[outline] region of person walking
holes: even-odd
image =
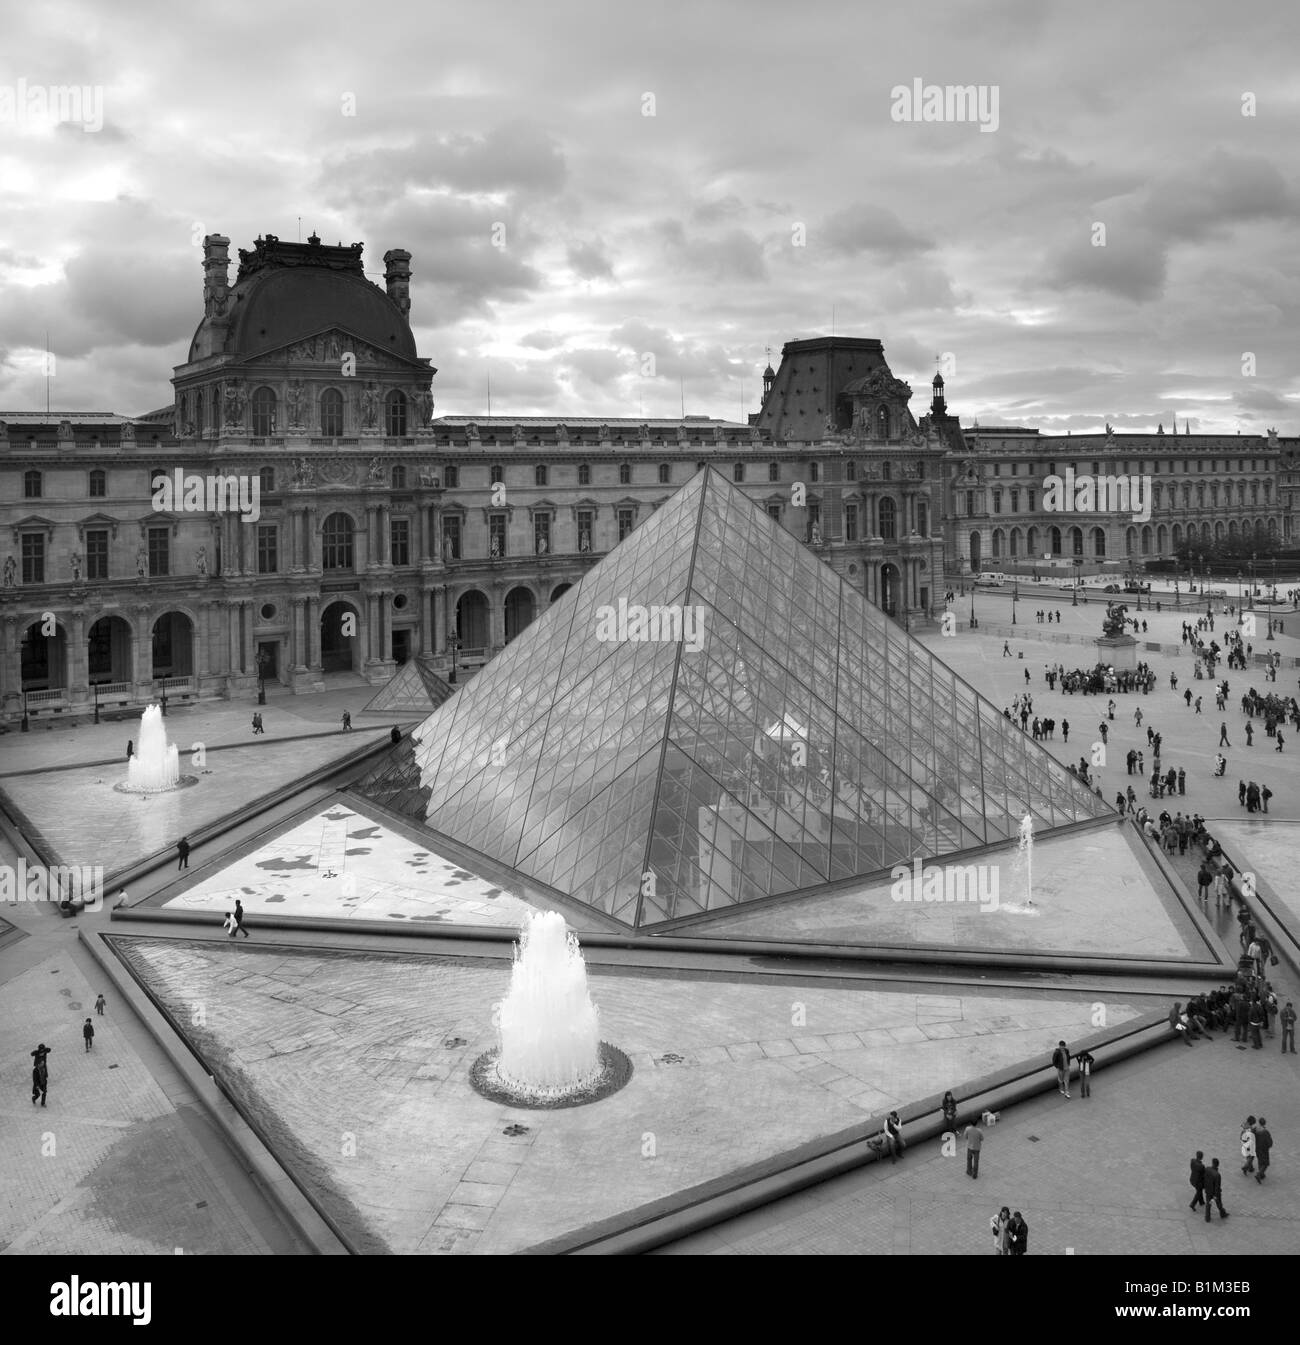
[[[1213,876],[1206,863],[1202,862],[1197,872],[1198,892],[1198,898],[1203,901],[1208,899],[1209,891],[1213,880]]]
[[[1296,1054],[1295,1031],[1297,1013],[1291,1001],[1287,1001],[1279,1017],[1282,1029],[1282,1040],[1281,1049],[1284,1054],[1289,1050],[1291,1054]]]
[[[1206,1169],[1203,1160],[1203,1151],[1197,1151],[1190,1164],[1190,1181],[1194,1191],[1194,1197],[1188,1208],[1193,1210],[1205,1204],[1205,1195],[1204,1190]]]
[[[1279,727],[1276,733],[1276,740],[1275,751],[1280,754],[1283,750],[1284,737]]]
[[[1010,1250],[1010,1232],[1011,1214],[1009,1207],[1003,1206],[998,1213],[990,1218],[990,1226],[993,1236],[995,1254],[1001,1256],[1008,1255]]]
[[[252,729],[254,735],[264,734],[264,728],[260,712],[254,714],[252,718]]]
[[[1260,1116],[1255,1132],[1255,1146],[1258,1168],[1256,1175],[1257,1183],[1263,1183],[1270,1161],[1270,1154],[1273,1143],[1271,1134],[1267,1129],[1265,1117]]]
[[[1243,1175],[1251,1175],[1255,1170],[1256,1145],[1255,1140],[1255,1130],[1256,1120],[1255,1116],[1249,1115],[1242,1127],[1240,1139],[1241,1147],[1241,1155],[1244,1160],[1242,1171]]]
[[[1221,722],[1221,729],[1220,738],[1218,746],[1222,747],[1225,746],[1230,747],[1231,745],[1228,739],[1226,721]]]
[[[85,1052],[91,1051],[93,1047],[94,1029],[91,1018],[87,1017],[84,1022],[83,1029],[83,1036],[85,1044]]]
[[[236,931],[243,934],[245,938],[250,937],[247,930],[244,926],[244,920],[245,914],[241,899],[237,898],[234,911],[234,917],[236,925]]]
[[[1024,1255],[1027,1251],[1028,1227],[1020,1211],[1014,1211],[1009,1228],[1010,1255]]]
[[[103,1016],[106,1005],[106,1001],[104,995],[100,993],[95,1002],[95,1008],[97,1016]]]
[[[1091,1074],[1095,1060],[1091,1053],[1086,1049],[1075,1056],[1075,1062],[1078,1066],[1079,1072],[1080,1096],[1086,1098],[1091,1096]]]
[[[1249,748],[1253,746],[1253,724],[1248,721],[1245,730],[1247,747]]]
[[[1069,725],[1068,720],[1062,719],[1062,727],[1063,741],[1068,743],[1069,729]]]
[[[342,717],[342,731],[351,731],[352,727],[350,711],[344,710]]]
[[[1265,1021],[1264,1004],[1256,997],[1250,1005],[1249,1016],[1249,1023],[1252,1049],[1262,1049],[1262,1032]]]
[[[191,847],[186,836],[182,836],[177,844],[178,860],[178,871],[182,869],[187,869],[189,865],[189,858]]]
[[[1056,1070],[1058,1082],[1058,1091],[1068,1099],[1070,1095],[1069,1090],[1070,1066],[1070,1054],[1064,1040],[1060,1040],[1052,1056],[1052,1065]]]
[[[233,911],[227,913],[222,926],[230,938],[235,938],[237,927],[237,923]]]
[[[1135,713],[1134,717],[1135,727],[1141,727],[1143,717],[1143,713],[1140,706],[1135,709]]]
[[[1214,1157],[1211,1161],[1211,1165],[1204,1174],[1205,1222],[1211,1222],[1211,1204],[1217,1205],[1222,1220],[1230,1216],[1224,1209],[1221,1198],[1222,1184],[1222,1176],[1219,1166],[1220,1159]]]
[[[967,1124],[965,1132],[966,1156],[966,1173],[973,1179],[978,1179],[978,1172],[981,1152],[984,1135],[978,1117]]]
[[[34,1106],[39,1096],[41,1106],[45,1108],[48,1083],[48,1070],[47,1059],[50,1049],[43,1043],[39,1043],[37,1048],[30,1053],[33,1059],[32,1084],[32,1102]]]

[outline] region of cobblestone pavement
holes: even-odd
[[[960,1147],[946,1155],[938,1139],[909,1150],[898,1164],[877,1163],[660,1249],[660,1254],[892,1254],[991,1255],[988,1220],[1004,1203],[1022,1212],[1029,1226],[1029,1254],[1293,1255],[1300,1244],[1300,1110],[1296,1104],[1300,1056],[1282,1056],[1275,1040],[1266,1051],[1239,1051],[1220,1037],[1190,1049],[1176,1042],[1097,1073],[1090,1099],[1050,1092],[1004,1113],[985,1139],[978,1182],[968,1179]],[[1188,1163],[1197,1148],[1222,1161],[1227,1224],[1189,1211]],[[1276,1143],[1268,1178],[1263,1186],[1240,1174],[1238,1127],[1247,1112],[1266,1115]]]
[[[32,935],[0,953],[0,1153],[0,1250],[7,1253],[92,1254],[258,1253],[302,1251],[253,1194],[237,1160],[222,1145],[135,1018],[110,995],[105,1016],[93,1013],[97,989],[85,977],[90,961],[65,923],[51,912],[27,908],[15,915]],[[31,1104],[31,1050],[40,1041],[51,1047],[47,1106]],[[89,1015],[96,1029],[93,1050],[85,1052],[80,1026]]]

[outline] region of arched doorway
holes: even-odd
[[[467,649],[487,649],[491,644],[488,601],[483,593],[477,590],[471,590],[460,596],[456,606],[456,637],[462,650]]]
[[[64,626],[55,623],[53,633],[47,634],[48,624],[40,621],[31,624],[23,631],[20,650],[22,687],[23,693],[66,689],[67,640]]]
[[[87,663],[89,684],[94,685],[131,682],[134,676],[131,662],[132,648],[131,628],[123,618],[113,615],[98,618],[91,627],[87,639]]]
[[[323,673],[354,671],[360,672],[360,649],[361,619],[357,610],[350,602],[340,599],[330,603],[322,612],[320,619],[321,668]]]
[[[887,561],[880,566],[880,606],[888,616],[894,617],[899,614],[901,597],[901,577],[898,567]]]
[[[505,599],[505,642],[509,643],[531,623],[534,613],[534,602],[532,593],[527,588],[520,586],[510,590]]]
[[[565,593],[572,587],[569,583],[562,583],[554,588],[550,595],[550,602],[554,603]]]
[[[161,615],[153,625],[151,675],[155,679],[193,676],[193,624],[186,614],[174,610]]]
[[[1060,556],[1062,553],[1062,534],[1059,526],[1052,526],[1049,534],[1050,542],[1050,548],[1052,556]]]
[[[972,531],[969,540],[969,556],[972,573],[978,573],[980,569],[981,557],[981,540],[979,531]]]

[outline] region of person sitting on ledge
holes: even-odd
[[[1186,1045],[1192,1046],[1191,1034],[1189,1030],[1191,1025],[1186,1016],[1182,1012],[1181,1002],[1175,1002],[1169,1014],[1169,1026],[1178,1033]]]

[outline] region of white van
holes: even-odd
[[[981,572],[975,577],[974,584],[978,587],[998,587],[1003,586],[1007,583],[1006,575],[1001,572]]]
[[[1229,597],[1227,588],[1207,588],[1202,590],[1201,597],[1211,599],[1220,599],[1225,600]]]

